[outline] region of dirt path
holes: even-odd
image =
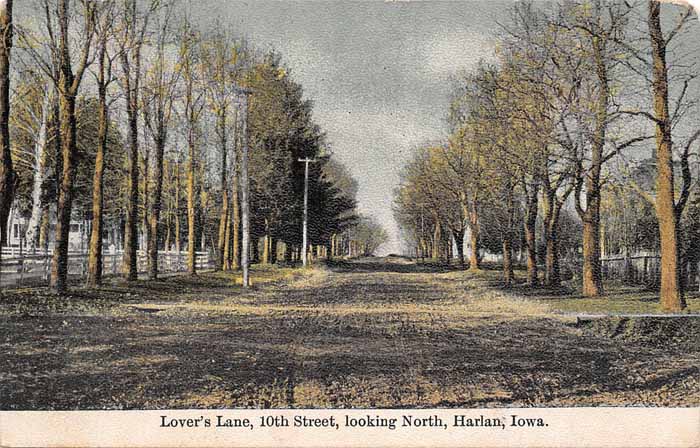
[[[446,407],[632,405],[697,406],[700,402],[700,334],[661,346],[604,336],[552,314],[545,305],[497,292],[482,278],[398,261],[366,260],[331,267],[270,284],[245,294],[225,277],[206,276],[129,289],[115,287],[99,294],[113,294],[98,301],[89,290],[69,300],[70,305],[51,311],[33,310],[18,312],[7,303],[0,304],[0,409],[101,409],[223,407]]]

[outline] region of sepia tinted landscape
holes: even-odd
[[[0,0],[0,166],[0,410],[291,408],[442,408],[628,406],[697,407],[700,402],[700,21],[693,7],[683,2],[575,0],[544,2],[313,2],[145,0]]]

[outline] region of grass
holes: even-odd
[[[580,287],[569,282],[564,282],[561,288],[551,288],[543,286],[533,288],[525,285],[526,271],[521,269],[515,271],[516,277],[519,281],[509,288],[503,288],[500,267],[493,265],[488,265],[483,269],[475,273],[467,271],[464,275],[487,282],[492,289],[503,291],[512,299],[524,299],[546,307],[553,313],[600,314],[667,314],[660,308],[658,292],[647,288],[643,285],[638,286],[607,282],[605,286],[605,294],[599,297],[585,297],[580,294]],[[687,308],[682,312],[686,314],[700,314],[700,293],[695,290],[686,292]]]
[[[537,298],[538,301],[549,304],[553,310],[569,313],[598,314],[665,314],[659,305],[659,297],[657,293],[643,291],[638,288],[621,287],[611,288],[601,297],[593,298],[578,296],[546,296]],[[700,314],[700,294],[693,292],[686,295],[687,308],[683,312],[690,314]]]
[[[142,303],[174,306],[179,303],[198,303],[215,300],[221,292],[243,294],[241,272],[219,272],[203,271],[194,276],[180,274],[165,276],[156,281],[142,280],[127,282],[119,278],[107,278],[101,288],[86,288],[81,285],[73,285],[67,294],[57,295],[45,287],[6,289],[0,295],[0,316],[26,316],[52,314],[83,314],[88,315],[121,314],[125,312],[122,306]],[[311,271],[266,265],[252,265],[251,270],[251,293],[261,288],[277,284],[285,284],[300,281],[307,277],[318,276],[320,271]]]

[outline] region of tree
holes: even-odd
[[[414,156],[409,162],[402,173],[402,184],[395,196],[395,213],[400,215],[400,222],[409,222],[413,229],[413,234],[417,235],[422,257],[428,256],[436,261],[443,257],[449,263],[451,244],[449,229],[463,236],[455,238],[459,253],[467,221],[472,227],[472,252],[471,269],[478,269],[479,228],[474,226],[474,222],[478,223],[478,212],[475,220],[469,221],[470,203],[468,196],[474,197],[467,186],[473,185],[467,182],[472,153],[466,146],[468,141],[464,140],[456,144],[452,143],[443,147],[439,145],[427,145],[418,148]]]
[[[232,198],[232,193],[238,194],[236,187],[230,193],[229,174],[231,168],[229,164],[230,114],[234,115],[233,123],[236,123],[236,110],[233,106],[236,80],[240,75],[241,69],[245,62],[245,53],[241,45],[235,43],[223,30],[219,23],[212,32],[204,38],[201,48],[202,67],[207,83],[206,87],[209,106],[216,120],[215,133],[218,140],[220,159],[221,212],[219,220],[216,269],[230,269],[229,255],[226,250],[231,238],[231,220],[239,218],[230,216],[238,214],[229,208],[237,209],[238,197]],[[235,181],[235,164],[236,160],[234,151],[233,175]],[[237,227],[233,233],[237,234]]]
[[[654,205],[658,222],[659,236],[661,251],[661,270],[660,303],[663,309],[669,311],[680,311],[686,307],[682,284],[679,232],[681,216],[690,195],[692,180],[689,162],[691,145],[700,137],[700,129],[695,131],[683,147],[680,157],[682,183],[681,190],[676,201],[676,183],[674,179],[673,126],[687,109],[682,106],[690,82],[698,75],[694,74],[680,76],[684,85],[673,110],[669,107],[670,87],[669,69],[667,58],[671,42],[691,17],[692,9],[688,8],[679,21],[674,29],[665,34],[662,28],[660,4],[654,0],[647,0],[647,21],[651,51],[651,61],[646,62],[652,73],[651,85],[653,114],[639,113],[651,120],[655,125],[657,175],[656,176],[655,198],[647,194],[642,195]]]
[[[312,233],[312,242],[326,245],[328,260],[339,254],[339,244],[340,236],[357,223],[358,217],[355,212],[357,191],[358,185],[345,166],[331,157],[322,159],[321,172],[317,182],[312,183],[312,195],[315,199],[310,210],[310,215],[313,221],[321,223],[317,233]]]
[[[245,83],[255,91],[250,98],[250,141],[253,151],[250,158],[251,211],[252,215],[251,230],[254,240],[262,235],[269,254],[272,240],[282,240],[289,246],[301,247],[302,210],[303,198],[304,164],[299,162],[300,158],[314,158],[322,147],[323,137],[317,127],[310,119],[311,103],[303,100],[301,86],[292,80],[287,69],[281,65],[277,54],[269,53],[261,61],[253,66],[246,76]],[[318,169],[311,166],[310,183],[319,175]],[[253,251],[258,246],[254,242]]]
[[[30,252],[35,252],[42,215],[45,209],[45,184],[48,172],[50,133],[51,106],[54,99],[54,90],[49,85],[42,73],[38,73],[34,70],[28,68],[22,71],[23,81],[18,88],[13,90],[14,100],[13,107],[15,111],[11,118],[11,125],[15,128],[15,132],[10,134],[13,141],[13,149],[18,181],[15,196],[21,196],[22,182],[21,167],[23,163],[32,171],[31,204],[31,211],[25,234],[25,240]]]
[[[249,146],[248,121],[249,114],[248,97],[251,91],[245,90],[240,93],[240,114],[241,124],[239,128],[241,133],[241,152],[239,180],[240,188],[241,216],[241,256],[242,280],[242,285],[245,289],[250,287],[249,270],[250,232],[250,209],[248,168]]]
[[[589,3],[573,3],[565,5],[553,25],[562,30],[566,47],[579,49],[580,57],[574,60],[564,57],[560,58],[572,77],[577,76],[576,85],[582,86],[577,97],[576,132],[585,140],[585,144],[571,145],[572,153],[574,184],[574,204],[583,224],[583,296],[597,296],[603,293],[601,264],[600,231],[600,218],[603,169],[606,163],[626,148],[648,137],[642,136],[633,138],[618,144],[611,137],[612,124],[619,121],[621,115],[614,107],[618,102],[619,89],[616,82],[622,63],[616,55],[625,50],[619,43],[623,39],[627,18],[631,8],[628,4],[609,4],[596,0]],[[574,142],[581,139],[575,137],[567,140]]]
[[[147,244],[148,260],[148,278],[154,281],[158,276],[158,243],[160,234],[159,227],[162,205],[162,199],[165,149],[168,138],[169,125],[171,121],[178,82],[180,78],[179,68],[170,62],[165,49],[171,42],[172,37],[170,28],[172,11],[171,7],[167,7],[157,27],[157,33],[154,39],[154,56],[145,76],[142,95],[143,101],[142,113],[146,127],[155,147],[154,171],[153,175],[154,185],[152,192],[151,206],[148,212],[148,223],[149,227]]]
[[[197,142],[199,122],[203,111],[205,90],[202,88],[198,65],[201,61],[199,60],[197,47],[200,42],[200,37],[189,21],[185,19],[181,32],[180,48],[179,49],[180,67],[184,84],[183,114],[186,126],[186,136],[188,151],[187,176],[187,211],[188,233],[188,270],[190,274],[196,274],[196,174],[198,159],[198,149]]]
[[[372,256],[380,246],[388,241],[388,235],[381,225],[373,219],[369,217],[361,216],[357,224],[351,229],[349,238],[359,250],[357,251],[357,255],[366,256]]]
[[[110,53],[108,48],[112,38],[114,14],[114,2],[108,1],[103,4],[103,12],[96,28],[97,40],[97,60],[98,66],[95,75],[98,93],[99,118],[97,151],[95,156],[92,197],[92,224],[89,247],[87,284],[91,286],[99,286],[102,281],[102,245],[104,221],[104,195],[103,191],[104,181],[105,158],[108,147],[109,109],[112,101],[108,101],[107,95],[109,87],[115,80],[112,70],[116,55]]]
[[[96,8],[94,2],[82,2],[82,13],[78,16],[82,22],[81,49],[76,55],[71,44],[71,37],[74,31],[70,29],[69,25],[73,16],[71,7],[75,4],[69,0],[58,0],[55,8],[56,20],[55,25],[50,5],[50,0],[44,0],[43,4],[50,48],[51,62],[36,58],[46,69],[46,74],[51,77],[59,92],[60,110],[60,130],[62,149],[62,171],[58,201],[55,246],[52,261],[50,285],[55,292],[62,294],[67,288],[68,254],[68,243],[73,197],[73,184],[75,171],[76,139],[76,100],[85,71],[90,63],[91,45],[95,30]],[[49,64],[55,64],[53,70]]]
[[[123,0],[119,12],[119,32],[117,36],[121,66],[121,72],[120,83],[126,105],[128,157],[127,201],[122,272],[129,281],[136,280],[138,275],[137,258],[137,242],[139,169],[138,165],[139,155],[139,140],[138,121],[140,104],[139,97],[141,91],[140,84],[142,76],[142,50],[147,32],[149,19],[159,5],[159,0],[148,0],[145,10],[140,10],[138,0]]]
[[[537,267],[537,246],[535,229],[541,203],[545,245],[545,263],[544,282],[549,286],[556,286],[560,284],[559,261],[559,232],[561,211],[573,189],[574,160],[570,127],[570,115],[575,108],[581,85],[582,67],[586,59],[580,52],[572,52],[571,47],[577,48],[564,29],[556,24],[562,19],[548,7],[535,8],[532,2],[523,2],[511,7],[511,22],[505,28],[498,54],[502,64],[501,76],[497,78],[504,104],[499,108],[507,110],[512,129],[520,135],[513,142],[514,163],[520,165],[523,173],[523,189],[526,197],[525,222],[528,251],[528,281],[532,286],[538,282]],[[559,15],[566,17],[566,12],[559,11]],[[541,201],[537,192],[541,191]]]
[[[1,0],[0,5],[0,49],[0,249],[4,246],[7,230],[7,222],[14,197],[15,177],[12,160],[9,129],[10,109],[10,55],[13,37],[12,16],[13,0]]]

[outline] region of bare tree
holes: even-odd
[[[73,182],[75,175],[76,133],[76,100],[85,71],[91,63],[91,47],[95,31],[96,16],[98,10],[94,2],[86,1],[57,0],[55,4],[50,0],[42,0],[41,6],[43,10],[46,30],[45,43],[37,45],[30,34],[23,34],[23,38],[29,43],[30,54],[56,86],[58,92],[61,154],[61,178],[58,196],[56,234],[50,282],[50,286],[55,292],[62,293],[67,289],[68,255],[68,243],[73,197]],[[80,29],[72,29],[70,26],[72,19],[80,19]],[[34,47],[48,47],[47,56]],[[73,10],[77,2],[81,7],[79,13]],[[80,47],[79,51],[72,49],[76,42]]]
[[[112,68],[118,54],[109,51],[109,45],[113,37],[114,1],[105,1],[103,5],[103,12],[96,28],[97,37],[97,68],[95,77],[98,93],[98,143],[95,158],[93,181],[92,204],[92,225],[89,246],[87,284],[91,286],[98,286],[102,283],[103,222],[104,224],[103,207],[104,198],[103,183],[108,138],[109,118],[110,105],[115,101],[107,98],[109,86],[115,81]]]
[[[12,12],[13,4],[12,0],[0,0],[0,260],[1,258],[1,249],[4,244],[7,233],[7,222],[14,197],[15,183],[15,175],[13,167],[10,143],[9,125],[10,111],[10,55],[13,37]]]
[[[165,148],[168,136],[169,125],[171,120],[178,81],[180,77],[180,72],[176,64],[170,63],[165,49],[172,39],[172,33],[170,29],[170,22],[172,9],[167,7],[158,28],[158,33],[154,40],[155,44],[153,59],[145,79],[143,97],[143,111],[144,121],[155,146],[154,174],[153,172],[154,185],[149,215],[148,250],[148,279],[156,279],[158,275],[158,254],[159,224],[162,205],[162,198]]]
[[[625,50],[618,44],[624,35],[625,28],[631,8],[628,4],[611,3],[595,0],[589,3],[572,2],[565,5],[552,25],[562,30],[566,45],[585,49],[578,60],[564,54],[559,60],[575,76],[574,72],[579,73],[577,82],[581,90],[577,98],[579,110],[576,133],[584,137],[584,145],[571,145],[572,151],[570,156],[574,186],[574,202],[577,212],[583,223],[583,296],[598,296],[603,293],[602,272],[601,268],[600,221],[603,169],[606,163],[626,148],[649,137],[644,136],[634,137],[622,143],[615,142],[610,133],[611,126],[622,117],[615,109],[617,93],[615,87],[622,62],[616,55]]]
[[[632,186],[655,207],[659,228],[659,239],[661,250],[661,269],[660,302],[663,309],[670,311],[680,311],[686,307],[681,276],[681,265],[679,243],[679,227],[682,213],[690,195],[692,180],[690,165],[690,148],[700,137],[700,129],[695,129],[681,147],[679,160],[681,179],[680,191],[676,198],[676,185],[674,171],[674,141],[672,133],[675,126],[697,101],[688,100],[691,84],[698,76],[692,69],[697,68],[697,64],[690,64],[691,71],[683,64],[678,64],[687,71],[674,77],[682,83],[672,108],[670,104],[671,94],[670,83],[671,79],[669,57],[673,55],[671,51],[671,43],[687,25],[693,14],[692,8],[688,7],[680,16],[674,27],[665,33],[662,27],[660,3],[654,0],[648,0],[646,21],[648,27],[651,58],[647,60],[645,49],[632,49],[636,62],[641,62],[642,68],[651,73],[651,77],[644,75],[652,93],[652,113],[641,111],[624,111],[625,113],[648,118],[655,126],[656,148],[655,153],[657,170],[655,196],[646,192],[633,181]]]
[[[205,90],[201,84],[198,51],[198,47],[201,38],[187,18],[185,20],[181,31],[180,52],[180,63],[184,87],[183,111],[186,124],[187,143],[188,149],[187,180],[187,209],[188,231],[188,271],[192,274],[196,273],[196,171],[198,160],[198,144],[197,139],[200,119],[205,105],[204,100]]]
[[[120,82],[126,105],[127,127],[128,165],[127,193],[128,197],[127,204],[124,243],[124,253],[122,271],[128,280],[136,280],[138,275],[137,264],[137,228],[138,220],[139,152],[138,129],[140,83],[142,76],[142,51],[150,17],[160,5],[160,0],[149,0],[144,11],[139,8],[140,1],[134,0],[122,0],[119,17],[119,33],[117,33],[117,40],[120,48],[121,72]]]
[[[45,209],[44,196],[44,185],[47,175],[49,151],[51,109],[55,94],[55,90],[50,85],[43,74],[29,68],[21,71],[24,82],[17,88],[12,90],[14,112],[11,117],[12,125],[30,137],[34,142],[30,150],[24,150],[20,147],[15,147],[15,158],[13,162],[18,168],[23,164],[33,171],[32,187],[32,205],[29,220],[26,227],[25,238],[29,251],[34,253],[39,233],[42,215]],[[37,99],[40,107],[37,109]]]
[[[241,111],[240,115],[242,122],[240,127],[241,131],[241,146],[240,175],[239,179],[240,185],[241,217],[241,230],[242,234],[241,251],[241,267],[243,272],[242,283],[244,288],[250,287],[249,268],[250,236],[250,197],[248,172],[249,150],[248,119],[248,99],[249,91],[243,91],[240,96],[240,107]]]
[[[240,52],[231,39],[223,30],[222,26],[218,23],[212,33],[205,38],[202,44],[202,69],[207,80],[207,95],[210,108],[216,120],[215,129],[219,147],[220,159],[221,212],[219,221],[216,269],[230,268],[225,251],[227,243],[230,239],[231,223],[230,197],[228,175],[231,170],[229,166],[229,133],[230,121],[229,114],[235,113],[232,103],[235,94],[234,87],[239,62]]]

